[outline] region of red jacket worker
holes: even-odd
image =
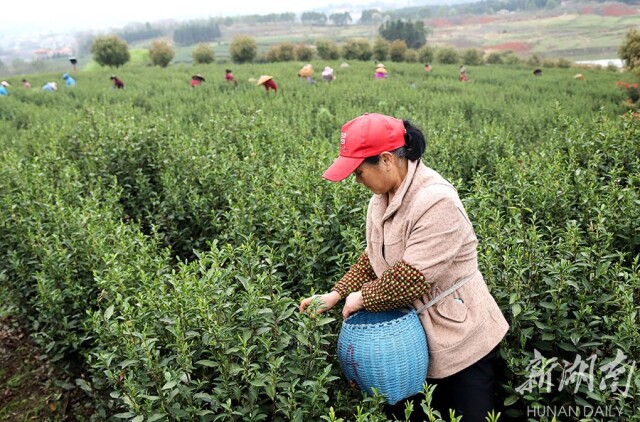
[[[278,88],[276,84],[273,80],[273,77],[269,75],[262,75],[259,80],[257,84],[257,86],[264,85],[267,92],[271,89],[275,91],[277,93]]]

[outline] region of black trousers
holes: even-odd
[[[449,420],[449,409],[454,409],[457,416],[464,415],[463,422],[484,422],[488,412],[495,408],[495,397],[498,345],[491,352],[469,367],[448,377],[440,379],[427,379],[427,383],[438,386],[434,390],[431,406],[434,410],[438,410],[444,420]],[[413,401],[413,411],[410,421],[415,422],[422,422],[427,420],[420,404],[425,395],[418,394],[392,405],[385,405],[384,410],[388,418],[404,421],[404,411],[406,402]]]

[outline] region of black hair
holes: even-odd
[[[398,157],[404,157],[411,161],[417,161],[421,158],[426,149],[426,138],[420,129],[407,120],[402,120],[405,128],[405,145],[390,152]],[[364,160],[365,163],[377,165],[379,161],[379,155],[375,156],[369,157]]]

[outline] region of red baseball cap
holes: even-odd
[[[346,123],[341,129],[340,150],[339,156],[334,162],[324,173],[322,177],[330,181],[337,182],[347,178],[366,158],[376,156],[385,151],[392,151],[405,145],[405,140],[404,136],[406,131],[402,120],[376,113],[366,113]]]

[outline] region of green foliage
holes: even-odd
[[[175,50],[168,41],[164,40],[154,40],[151,44],[149,48],[149,56],[152,64],[156,66],[167,67],[173,59],[175,55]]]
[[[299,44],[294,48],[294,53],[296,60],[301,61],[307,62],[312,60],[313,59],[314,51],[310,46],[303,44]]]
[[[349,12],[344,11],[346,12],[340,13],[332,13],[329,17],[329,19],[334,25],[339,26],[343,26],[347,25],[352,22],[352,18]]]
[[[218,24],[212,17],[207,20],[190,21],[180,25],[174,30],[173,37],[174,42],[183,45],[192,45],[198,43],[205,43],[214,41],[216,39],[221,37],[221,33]]]
[[[342,46],[342,57],[348,60],[359,60],[366,61],[371,59],[373,53],[371,47],[369,43],[366,39],[347,39]]]
[[[271,62],[279,62],[292,61],[296,58],[295,53],[295,45],[289,42],[285,42],[270,47],[266,54],[266,59]]]
[[[334,82],[310,88],[291,77],[291,63],[269,64],[269,70],[288,96],[265,96],[243,76],[260,74],[264,66],[250,64],[234,66],[239,85],[207,83],[192,91],[184,81],[185,68],[125,67],[127,90],[110,90],[107,68],[83,73],[81,89],[46,94],[36,90],[15,90],[0,106],[0,294],[23,319],[43,351],[59,365],[84,370],[70,380],[90,396],[98,410],[95,420],[262,420],[385,421],[379,396],[363,398],[343,383],[335,351],[340,325],[339,308],[316,318],[297,312],[299,298],[330,289],[364,248],[366,205],[371,193],[351,180],[331,185],[319,177],[337,153],[340,125],[367,109],[410,119],[423,128],[429,141],[425,162],[451,180],[459,191],[479,240],[479,268],[512,327],[500,347],[505,369],[499,377],[499,414],[523,421],[532,406],[618,406],[622,419],[638,422],[640,376],[634,372],[627,397],[610,389],[612,380],[601,366],[614,360],[619,349],[627,358],[623,370],[640,361],[638,308],[640,285],[640,177],[640,121],[623,114],[625,94],[614,82],[633,76],[585,69],[588,83],[574,83],[570,69],[549,68],[542,79],[533,77],[530,70],[497,65],[473,67],[474,83],[459,84],[457,65],[437,65],[426,79],[421,66],[394,62],[392,79],[371,84],[371,63],[354,61]],[[550,370],[552,388],[517,392],[531,377],[535,351],[561,363],[596,357],[593,387],[572,384],[559,391],[563,368]],[[433,389],[428,385],[422,405],[429,421],[452,419],[428,408]],[[223,65],[211,64],[197,67],[208,74],[224,74]]]
[[[148,22],[144,24],[131,24],[126,26],[123,30],[119,31],[117,35],[129,43],[139,42],[140,41],[149,40],[163,36],[164,34],[163,30],[159,28],[154,27]]]
[[[479,65],[483,64],[483,52],[477,49],[471,48],[464,51],[461,56],[462,63],[466,65]]]
[[[423,21],[419,20],[414,22],[410,21],[404,21],[400,19],[393,21],[388,21],[381,25],[378,32],[381,36],[389,41],[400,40],[404,40],[407,46],[410,48],[418,49],[427,43],[427,39],[428,31],[425,27]]]
[[[438,63],[443,64],[457,64],[460,60],[458,52],[454,48],[450,47],[443,47],[438,49],[436,57]]]
[[[361,16],[358,22],[363,25],[368,25],[378,23],[382,18],[381,12],[376,9],[366,9],[361,12]]]
[[[619,56],[624,62],[626,67],[630,69],[635,69],[640,67],[640,30],[636,29],[631,29],[626,33],[625,38],[618,51]]]
[[[526,61],[527,65],[534,67],[537,67],[541,65],[542,63],[542,61],[540,57],[536,54],[532,54]]]
[[[558,58],[556,63],[557,67],[562,68],[570,68],[572,64],[569,60],[562,58]]]
[[[434,61],[435,53],[433,48],[432,47],[428,45],[423,45],[418,51],[418,58],[421,63],[425,64],[425,65],[433,62]]]
[[[418,52],[414,49],[407,49],[405,53],[404,61],[408,63],[414,63],[418,62]]]
[[[488,64],[503,64],[503,56],[501,53],[497,52],[492,52],[487,55],[486,62]]]
[[[213,49],[209,44],[205,43],[198,44],[193,50],[192,53],[193,62],[196,64],[209,64],[215,62],[215,53]]]
[[[381,62],[387,59],[389,55],[389,51],[390,45],[389,41],[381,37],[377,37],[373,45],[373,49],[372,54],[373,59],[379,62]]]
[[[319,40],[316,42],[316,46],[319,57],[324,60],[337,60],[340,56],[340,50],[336,43],[330,40]]]
[[[404,40],[397,39],[391,42],[389,46],[389,56],[392,61],[397,62],[404,61],[406,55],[407,49],[407,45]]]
[[[303,12],[301,15],[301,19],[302,23],[306,24],[317,25],[325,25],[327,21],[327,15],[321,12]]]
[[[229,48],[232,59],[234,63],[247,63],[253,61],[256,56],[257,52],[257,45],[255,41],[252,37],[244,35],[234,37],[232,41]]]
[[[100,36],[95,38],[91,47],[91,52],[95,61],[101,66],[120,67],[129,61],[130,56],[127,42],[114,35],[108,35],[106,36]]]

